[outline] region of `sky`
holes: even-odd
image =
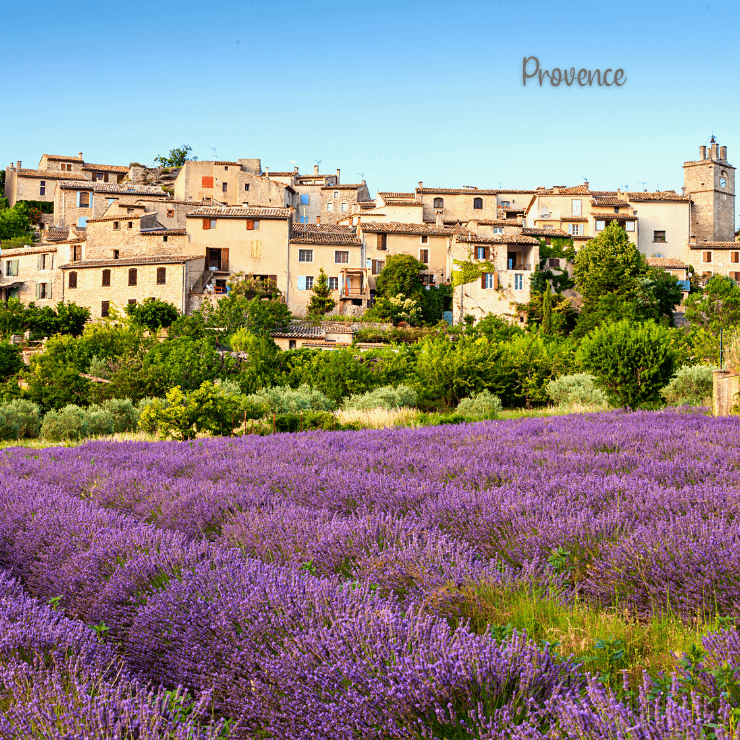
[[[149,163],[174,147],[188,143],[198,159],[260,158],[264,169],[311,172],[318,161],[322,174],[341,169],[342,183],[366,180],[371,192],[411,190],[422,180],[427,187],[529,188],[590,182],[592,189],[682,189],[682,162],[694,159],[713,133],[728,150],[729,163],[740,163],[740,97],[738,93],[740,1],[732,0],[623,1],[617,4],[547,0],[469,1],[261,2],[224,3],[159,0],[148,2],[60,4],[39,0],[30,4],[17,3],[3,15],[2,104],[0,108],[0,168],[20,159],[26,167],[36,167],[41,154],[84,154],[85,161],[110,164]],[[522,85],[522,60],[536,55],[542,68],[623,69],[626,81],[622,87],[539,86],[535,78]]]

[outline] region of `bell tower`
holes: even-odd
[[[717,139],[712,135],[709,146],[700,146],[699,160],[684,162],[684,195],[690,197],[692,201],[691,211],[690,240],[694,242],[735,242],[735,168],[727,162],[727,146],[719,146]]]

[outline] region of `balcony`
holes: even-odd
[[[358,299],[369,297],[366,275],[366,271],[360,268],[345,268],[340,271],[339,283],[340,299]]]

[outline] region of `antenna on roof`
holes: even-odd
[[[216,155],[216,147],[211,147],[214,153],[214,160],[215,162],[217,158]]]
[[[322,161],[323,160],[314,160],[315,163],[320,166],[320,165]]]

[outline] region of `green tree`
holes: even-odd
[[[323,268],[320,268],[319,277],[313,282],[312,294],[307,307],[309,315],[323,315],[328,313],[335,307],[336,303],[331,296],[332,291],[329,286],[328,278]]]
[[[141,303],[131,304],[125,305],[125,311],[133,325],[144,327],[153,332],[163,327],[170,327],[178,318],[181,314],[174,305],[168,302],[152,297],[148,297]]]
[[[676,351],[671,330],[651,322],[636,325],[626,319],[618,322],[605,324],[597,328],[580,343],[576,358],[581,367],[596,376],[598,386],[602,388],[613,405],[635,408],[660,402],[660,391],[670,380],[675,369]]]
[[[11,209],[0,210],[0,242],[19,237],[28,238],[29,243],[31,243],[32,237],[32,232],[30,216],[30,209],[21,202]]]
[[[275,280],[255,276],[251,273],[238,272],[231,276],[227,284],[230,295],[240,296],[249,299],[258,298],[281,299],[282,293],[279,289]]]
[[[574,276],[578,291],[582,294],[585,304],[593,304],[602,296],[608,293],[625,294],[636,288],[638,278],[647,273],[647,265],[644,257],[629,239],[626,230],[612,221],[597,237],[587,242],[577,253],[575,259]]]
[[[533,292],[543,293],[547,285],[551,285],[556,294],[574,286],[574,282],[568,272],[568,263],[573,263],[575,256],[575,251],[572,238],[553,238],[549,247],[542,237],[539,241],[539,261],[538,270],[532,274],[530,287]],[[553,257],[559,259],[559,267],[551,266],[550,261]]]
[[[420,294],[424,287],[419,280],[419,273],[423,270],[428,269],[426,265],[410,255],[399,254],[389,256],[384,267],[376,279],[376,292],[380,297],[390,298],[400,295],[406,298]]]
[[[0,377],[4,382],[9,377],[17,373],[25,367],[22,359],[20,348],[17,347],[7,342],[0,342]]]
[[[217,328],[222,330],[224,336],[229,336],[239,329],[244,328],[254,334],[269,334],[277,329],[286,327],[292,318],[291,312],[282,298],[272,299],[261,299],[257,297],[250,299],[231,292],[215,304],[207,303],[201,309],[205,327]]]
[[[731,278],[715,275],[707,283],[703,293],[691,293],[686,301],[686,319],[699,327],[718,333],[721,328],[725,330],[740,323],[740,287]]]
[[[541,326],[543,334],[550,336],[553,334],[552,305],[552,297],[549,284],[543,294],[542,305],[542,322]]]
[[[181,168],[187,160],[196,161],[197,157],[189,156],[192,151],[192,147],[188,145],[183,145],[180,147],[174,148],[170,150],[169,155],[165,156],[158,156],[154,158],[154,162],[159,164],[164,167]]]

